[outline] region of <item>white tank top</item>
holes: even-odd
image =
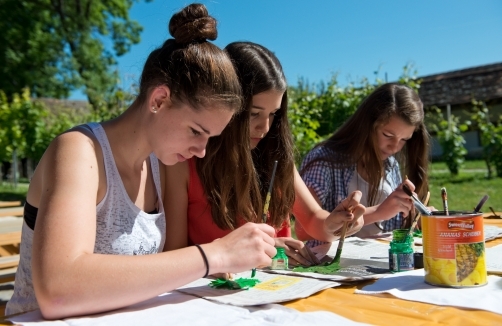
[[[162,199],[159,166],[158,160],[154,154],[150,154],[151,169],[158,199],[158,214],[149,214],[139,209],[131,200],[126,191],[115,163],[105,131],[100,124],[96,123],[88,123],[101,146],[103,153],[107,184],[107,190],[103,199],[96,207],[97,226],[94,252],[100,254],[137,255],[152,254],[162,251],[165,240],[166,229],[165,214]],[[23,222],[20,252],[20,261],[15,280],[14,294],[7,304],[5,311],[6,315],[37,309],[38,305],[36,300],[32,282],[31,266],[33,231]]]

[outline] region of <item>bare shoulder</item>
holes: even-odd
[[[95,180],[99,180],[100,168],[100,162],[102,162],[102,152],[99,143],[91,131],[83,127],[76,127],[65,132],[56,137],[49,145],[37,167],[30,183],[30,187],[27,198],[28,202],[37,207],[42,194],[42,189],[47,192],[57,183],[61,180],[65,180],[69,182],[75,178],[92,178],[87,181]]]

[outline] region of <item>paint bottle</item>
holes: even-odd
[[[412,236],[408,236],[408,229],[398,229],[393,231],[393,239],[390,244],[389,253],[389,270],[392,272],[397,272],[413,270],[414,268],[414,251],[413,244],[414,240]]]
[[[288,268],[288,258],[285,252],[284,248],[276,248],[277,252],[276,254],[272,259],[271,269],[280,270],[287,270]]]

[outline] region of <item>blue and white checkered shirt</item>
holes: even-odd
[[[315,191],[324,209],[330,212],[344,199],[348,197],[349,182],[354,175],[356,170],[356,165],[351,166],[343,169],[334,169],[330,162],[321,160],[310,165],[306,171],[302,171],[307,164],[312,161],[321,158],[329,158],[336,157],[337,153],[322,146],[320,146],[309,152],[304,159],[300,168],[302,178],[307,186]],[[401,184],[402,180],[398,162],[392,155],[384,162],[385,170],[385,179],[393,190]],[[392,218],[383,222],[383,231],[387,232],[401,227],[403,218],[401,213]],[[314,247],[326,243],[318,240],[311,240],[307,242],[307,246]]]

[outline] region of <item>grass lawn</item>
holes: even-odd
[[[468,161],[460,172],[458,176],[451,176],[444,163],[433,163],[429,175],[430,205],[442,211],[441,187],[445,187],[447,191],[448,204],[449,210],[472,210],[486,193],[490,197],[481,210],[488,213],[490,205],[496,211],[502,211],[502,205],[501,197],[502,189],[502,178],[497,178],[487,179],[487,175],[486,166],[483,161]]]

